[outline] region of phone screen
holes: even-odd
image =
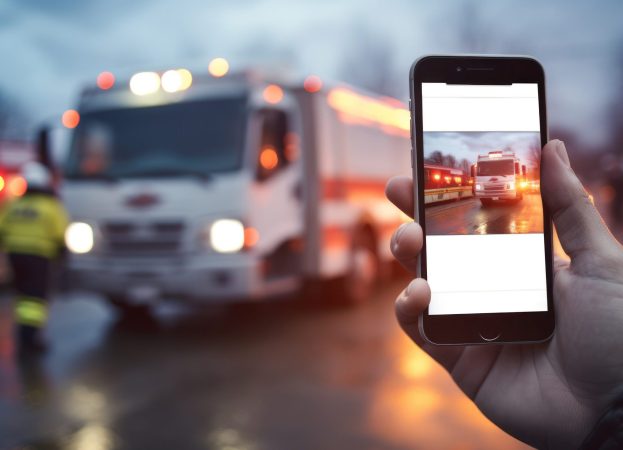
[[[543,211],[540,187],[541,134],[537,83],[518,83],[506,85],[476,85],[433,83],[422,83],[423,174],[425,207],[426,271],[432,295],[428,313],[434,315],[471,314],[547,311],[546,262]]]

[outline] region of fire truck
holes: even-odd
[[[462,170],[460,169],[424,163],[424,183],[425,205],[473,197],[472,185],[474,181]]]
[[[69,275],[72,285],[101,293],[122,310],[158,303],[161,299],[202,304],[272,299],[292,294],[307,286],[329,286],[335,300],[356,303],[369,297],[375,282],[391,261],[389,243],[392,231],[405,217],[384,199],[384,184],[391,175],[410,173],[409,112],[401,102],[338,83],[330,84],[315,76],[297,78],[252,71],[233,73],[192,73],[184,68],[166,71],[136,73],[126,82],[108,83],[84,89],[76,109],[67,117],[73,130],[60,192],[72,219],[65,238],[70,252]]]
[[[491,151],[484,155],[479,155],[476,164],[472,166],[472,176],[474,180],[474,194],[481,202],[484,207],[500,201],[517,202],[522,201],[524,192],[528,185],[526,178],[526,166],[522,164],[513,151],[505,151],[497,150]]]

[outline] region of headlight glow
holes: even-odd
[[[482,185],[480,184],[476,184],[475,187],[476,190],[482,190]]]
[[[81,222],[73,222],[68,227],[65,233],[65,242],[67,247],[72,253],[79,254],[84,254],[89,252],[92,250],[94,243],[94,234],[93,229],[89,224]]]
[[[244,247],[245,239],[245,232],[243,224],[239,220],[233,219],[221,219],[214,221],[210,228],[210,244],[213,249],[220,253],[231,253],[239,251]]]

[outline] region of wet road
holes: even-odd
[[[502,203],[498,205],[483,207],[478,199],[468,199],[427,207],[425,211],[426,219],[427,233],[440,235],[455,234],[496,234],[519,233],[543,233],[543,225],[541,200],[539,194],[528,194],[517,204]]]
[[[288,302],[194,312],[159,310],[156,319],[130,322],[117,319],[109,307],[94,296],[66,295],[55,302],[48,331],[53,349],[39,364],[19,365],[13,362],[7,299],[3,299],[0,329],[0,448],[57,449],[221,449],[234,450],[291,449],[520,449],[526,447],[494,427],[455,387],[446,373],[410,343],[395,324],[391,300],[407,280],[387,282],[373,302],[352,309]]]

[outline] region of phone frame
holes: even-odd
[[[422,111],[422,82],[431,82],[457,84],[488,85],[520,83],[538,83],[538,94],[541,147],[548,141],[544,70],[536,59],[524,56],[456,55],[433,55],[423,57],[414,62],[410,71],[410,96],[412,159],[415,207],[414,218],[421,226],[426,237],[424,201],[424,187]],[[553,335],[555,324],[553,297],[553,246],[551,213],[543,203],[544,235],[546,266],[547,311],[531,312],[430,315],[427,308],[420,316],[419,325],[421,335],[429,343],[441,345],[455,345],[501,343],[522,343],[546,341]],[[418,259],[418,277],[427,278],[426,257],[426,239],[424,239],[422,250]]]

